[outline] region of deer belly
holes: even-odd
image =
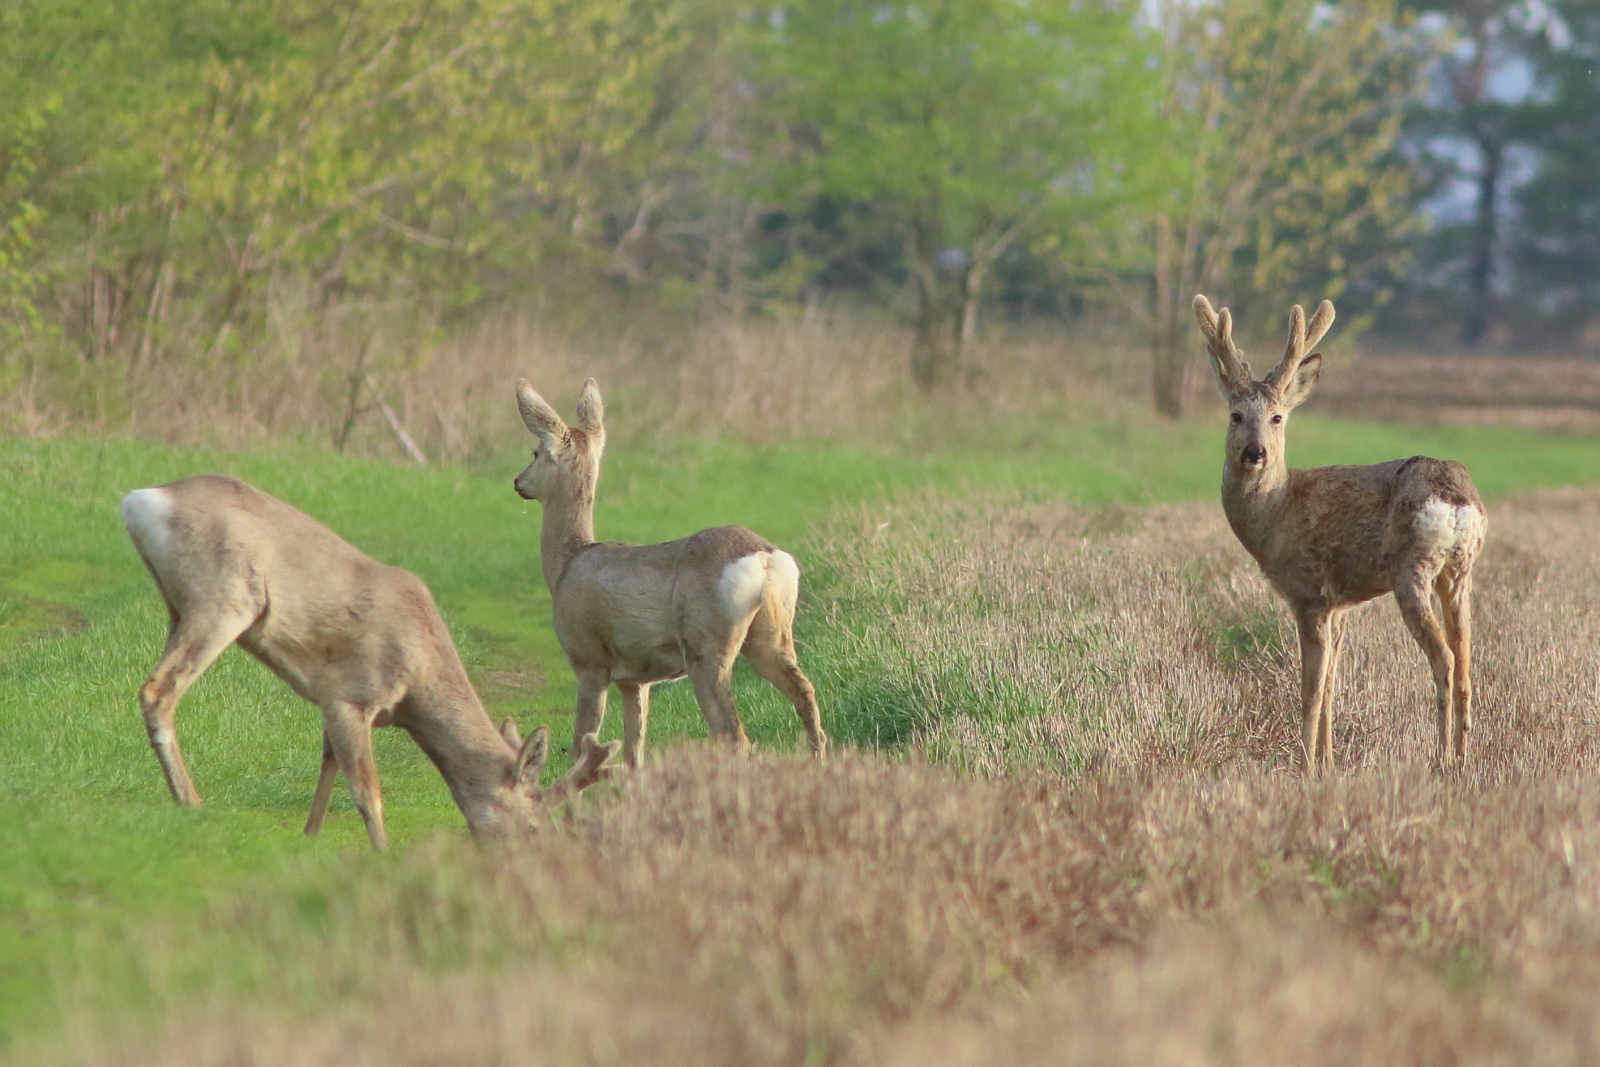
[[[613,662],[611,677],[614,682],[637,684],[674,679],[685,675],[684,659],[680,649],[675,642],[670,645],[655,646],[646,650],[636,650],[627,655],[618,656]]]

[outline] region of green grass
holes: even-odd
[[[549,625],[549,604],[537,563],[538,506],[519,500],[509,488],[521,458],[510,454],[469,469],[408,467],[282,446],[243,454],[195,451],[120,439],[0,440],[0,1049],[15,1034],[58,1026],[56,978],[80,969],[117,972],[122,932],[154,917],[178,915],[246,880],[270,883],[286,870],[345,861],[366,847],[360,824],[341,792],[319,842],[299,836],[320,753],[317,714],[250,658],[231,650],[192,690],[179,711],[178,731],[206,805],[198,813],[174,809],[144,738],[134,695],[164,639],[165,611],[120,526],[116,502],[126,490],[211,470],[236,474],[304,509],[377,558],[414,570],[433,588],[493,714],[553,724],[558,744],[569,738],[573,683]],[[928,435],[919,451],[888,453],[806,444],[764,447],[696,440],[661,446],[617,440],[607,460],[596,513],[600,537],[644,542],[672,538],[711,524],[741,523],[796,551],[815,574],[827,564],[806,554],[808,526],[838,509],[920,489],[1139,502],[1210,497],[1219,480],[1221,421],[1173,425],[1156,420],[1085,423],[1064,414],[974,431],[956,427]],[[1290,438],[1296,464],[1373,461],[1421,452],[1465,461],[1487,497],[1535,486],[1600,481],[1600,441],[1504,430],[1375,426],[1302,418]],[[434,832],[465,833],[441,781],[405,734],[379,730],[378,757],[392,839],[400,849]],[[825,726],[839,740],[874,738],[869,709],[844,697],[864,689],[847,664],[809,663],[822,691]],[[777,694],[741,670],[735,689],[755,743],[788,751],[797,747],[795,716]],[[705,729],[687,685],[658,688],[650,727],[653,746],[705,735]],[[823,623],[802,606],[801,643]]]

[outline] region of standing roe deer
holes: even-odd
[[[1430,662],[1435,683],[1440,762],[1462,761],[1472,721],[1470,671],[1471,569],[1484,541],[1488,520],[1479,496],[1462,464],[1419,456],[1372,465],[1292,470],[1285,463],[1284,440],[1287,415],[1309,397],[1320,373],[1321,355],[1307,353],[1333,324],[1334,306],[1323,300],[1308,327],[1300,306],[1292,308],[1287,349],[1282,361],[1258,383],[1232,340],[1230,311],[1215,313],[1204,295],[1195,296],[1194,307],[1230,415],[1222,489],[1223,506],[1232,529],[1296,616],[1301,654],[1302,736],[1307,772],[1332,768],[1331,704],[1347,609],[1392,591],[1409,630]],[[1434,591],[1442,606],[1443,632],[1432,607]]]
[[[748,743],[729,685],[734,660],[741,651],[755,671],[781,691],[796,708],[814,756],[824,757],[827,745],[812,684],[798,665],[792,631],[800,574],[793,557],[740,526],[713,527],[676,541],[641,546],[593,540],[593,505],[605,439],[601,396],[593,378],[586,381],[571,428],[523,379],[516,392],[523,421],[538,440],[530,464],[513,482],[519,496],[542,503],[541,560],[552,601],[554,628],[579,685],[574,736],[599,731],[609,683],[616,683],[624,701],[624,763],[636,769],[642,761],[651,683],[688,676],[711,734],[746,750]]]
[[[395,725],[407,730],[440,771],[475,838],[508,838],[531,832],[537,812],[609,776],[605,765],[617,749],[583,736],[574,748],[572,770],[545,791],[537,785],[548,748],[548,728],[540,727],[523,743],[511,718],[497,731],[475,693],[426,585],[405,570],[379,564],[300,511],[234,478],[206,475],[129,493],[121,504],[124,523],[169,609],[170,629],[164,652],[138,694],[149,737],[177,803],[196,807],[200,802],[172,729],[177,705],[184,693],[229,645],[236,642],[322,711],[324,759],[304,833],[313,837],[320,829],[337,771],[343,772],[374,849],[386,849],[381,796],[371,745],[371,727]]]

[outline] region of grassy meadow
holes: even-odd
[[[1398,1062],[1580,1062],[1599,1039],[1573,990],[1597,975],[1600,807],[1580,785],[1600,754],[1592,538],[1600,497],[1575,487],[1600,481],[1600,439],[1482,426],[1426,426],[1298,416],[1289,443],[1297,467],[1426,453],[1463,460],[1494,510],[1478,597],[1479,732],[1471,771],[1447,780],[1427,773],[1427,672],[1386,601],[1357,615],[1335,723],[1339,780],[1307,786],[1291,773],[1294,631],[1219,516],[1220,416],[1175,422],[1077,400],[908,414],[862,432],[709,437],[704,422],[643,432],[649,398],[617,390],[597,509],[599,537],[645,542],[738,522],[795,551],[806,573],[797,635],[838,755],[823,768],[801,760],[790,706],[741,667],[735,691],[759,756],[736,762],[711,751],[687,684],[658,687],[651,720],[652,767],[597,791],[524,856],[474,850],[436,772],[400,731],[378,731],[377,753],[394,853],[375,858],[341,788],[320,840],[299,835],[320,757],[317,713],[238,649],[229,651],[182,702],[177,729],[206,806],[177,811],[146,742],[134,695],[164,640],[165,609],[121,529],[116,504],[126,490],[212,470],[237,475],[303,509],[379,559],[416,571],[432,588],[490,710],[569,738],[573,683],[553,634],[537,556],[538,510],[509,487],[527,449],[508,400],[486,446],[425,469],[281,440],[215,449],[80,433],[0,442],[0,1062],[219,1064],[1181,1062]]]

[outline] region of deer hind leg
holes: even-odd
[[[173,613],[168,639],[162,655],[139,691],[139,700],[150,742],[161,764],[171,794],[178,804],[189,807],[199,806],[201,802],[180,750],[174,728],[177,704],[197,679],[255,620],[241,613],[215,612],[193,612],[181,617]]]
[[[773,618],[763,609],[751,625],[742,650],[745,657],[757,674],[776,687],[793,705],[804,728],[812,756],[820,759],[826,756],[828,740],[820,724],[820,714],[813,685],[798,665],[791,628],[780,620]]]
[[[1429,661],[1436,687],[1436,713],[1439,743],[1439,757],[1442,763],[1449,760],[1452,731],[1452,689],[1453,657],[1432,606],[1432,584],[1435,576],[1420,572],[1413,572],[1396,584],[1395,595],[1407,627]]]
[[[316,837],[319,833],[325,817],[338,770],[337,763],[328,734],[324,731],[323,738],[321,767],[310,810],[303,834],[308,837]]]
[[[1301,703],[1304,770],[1310,776],[1332,768],[1331,743],[1331,728],[1324,726],[1325,702],[1331,653],[1330,616],[1325,610],[1303,613],[1297,619],[1301,657]]]
[[[631,770],[637,770],[642,764],[649,714],[649,684],[617,684],[623,702],[624,714],[624,738],[623,753],[625,765]]]
[[[1452,694],[1454,706],[1453,737],[1453,757],[1458,760],[1465,760],[1467,734],[1472,730],[1472,689],[1470,677],[1471,609],[1471,574],[1469,570],[1453,576],[1446,570],[1434,583],[1440,599],[1445,637],[1454,659]]]
[[[387,850],[381,793],[371,741],[372,713],[361,705],[346,701],[334,701],[323,709],[324,734],[339,771],[343,773],[353,801],[364,822],[372,848],[376,851]]]
[[[731,744],[739,752],[749,751],[749,744],[731,691],[731,673],[739,644],[735,642],[725,647],[700,656],[690,655],[688,663],[688,674],[692,682],[697,700],[713,737]]]

